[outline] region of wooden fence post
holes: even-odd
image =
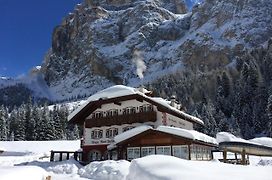
[[[53,162],[54,160],[54,153],[55,152],[51,151],[50,158],[50,162]]]

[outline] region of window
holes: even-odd
[[[153,110],[153,109],[152,105],[147,105],[147,111],[149,112]]]
[[[134,126],[128,126],[123,128],[123,132],[127,131],[134,128]]]
[[[114,109],[116,110],[113,110],[113,115],[116,116],[118,115],[118,109]]]
[[[103,136],[103,130],[97,129],[93,130],[92,130],[91,134],[91,138],[94,139],[101,139]]]
[[[116,128],[109,128],[111,129],[107,129],[106,132],[106,138],[112,138],[116,136],[117,134],[118,136],[118,129]]]
[[[90,161],[94,161],[101,160],[101,155],[100,151],[94,150],[92,151],[91,151],[89,155]]]
[[[95,112],[94,115],[95,118],[99,118],[103,117],[103,112],[101,111],[97,112]]]
[[[132,148],[127,148],[127,160],[132,160],[136,158],[140,158],[140,147],[130,147]]]
[[[139,112],[149,112],[153,110],[153,109],[152,105],[147,104],[139,107]]]
[[[157,146],[156,149],[156,154],[171,155],[171,147],[169,146]]]
[[[112,152],[108,153],[108,159],[111,160],[118,160],[118,152],[116,151],[110,151]]]
[[[190,146],[191,150],[191,160],[197,160],[197,149],[195,145],[192,145]]]
[[[142,157],[150,155],[155,154],[155,147],[142,147],[141,150],[141,155]]]
[[[143,106],[140,106],[139,108],[139,112],[143,112]]]
[[[118,110],[117,109],[114,109],[107,111],[106,114],[107,117],[117,116],[118,114]]]
[[[128,107],[123,109],[123,113],[124,115],[127,114],[135,114],[136,112],[136,107]]]
[[[197,145],[192,145],[190,146],[191,148],[191,159],[194,160],[210,160],[211,158],[211,148],[205,146]]]
[[[189,157],[188,146],[186,145],[179,145],[177,146],[172,146],[172,152],[173,156],[184,159],[188,159]]]
[[[136,113],[136,109],[137,108],[133,107],[131,108],[130,109],[130,114],[135,114]]]

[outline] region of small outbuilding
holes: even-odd
[[[217,140],[219,143],[219,150],[223,152],[223,162],[228,163],[228,162],[245,165],[249,164],[249,160],[248,156],[250,155],[259,156],[268,156],[272,157],[272,139],[270,138],[265,137],[261,138],[257,138],[249,140],[238,138],[231,134],[226,132],[222,132],[217,134]],[[228,159],[228,152],[234,153],[236,158],[234,159]],[[237,154],[241,155],[241,159],[237,159]]]

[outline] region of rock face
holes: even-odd
[[[195,6],[189,11],[191,4],[201,2],[197,0],[86,0],[81,4],[76,6],[74,12],[69,14],[60,25],[55,28],[52,37],[52,48],[48,50],[41,67],[38,71],[39,77],[39,83],[44,85],[40,78],[44,79],[48,87],[46,94],[54,100],[60,100],[72,97],[88,95],[114,84],[123,84],[137,87],[140,83],[149,84],[166,75],[186,70],[199,71],[211,71],[224,68],[235,62],[236,57],[240,56],[249,49],[265,44],[272,35],[272,0],[266,0],[259,1],[253,0],[208,0]],[[140,81],[136,72],[137,64],[133,58],[134,51],[140,52],[138,58],[144,61],[147,68],[144,74],[144,79]]]
[[[185,67],[200,70],[207,69],[211,70],[225,67],[233,61],[235,57],[241,55],[245,50],[261,45],[267,41],[272,34],[272,8],[272,2],[268,0],[259,1],[251,0],[207,0],[203,3],[194,7],[190,13],[182,14],[188,11],[184,0],[104,0],[100,1],[86,0],[85,2],[77,6],[74,12],[67,16],[60,26],[55,28],[52,38],[52,48],[45,58],[42,68],[46,82],[61,98],[76,94],[89,94],[113,84],[139,85],[136,70],[136,66],[132,59],[134,50],[138,50],[147,67],[142,83],[149,83],[161,76],[181,70]]]

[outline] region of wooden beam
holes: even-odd
[[[53,162],[54,160],[54,153],[55,152],[51,151],[50,158],[50,162]]]
[[[226,163],[227,163],[227,153],[226,149],[224,149],[223,154],[223,162]]]
[[[241,163],[242,165],[246,165],[246,152],[244,148],[242,151],[241,157],[242,155],[242,159]]]
[[[136,98],[137,101],[142,102],[143,102],[143,99],[141,98]]]
[[[119,106],[123,105],[122,104],[121,102],[114,101],[116,102],[112,102],[115,104]]]
[[[189,160],[191,160],[191,149],[190,145],[188,145],[189,155]]]
[[[60,152],[59,161],[62,161],[62,152]]]

